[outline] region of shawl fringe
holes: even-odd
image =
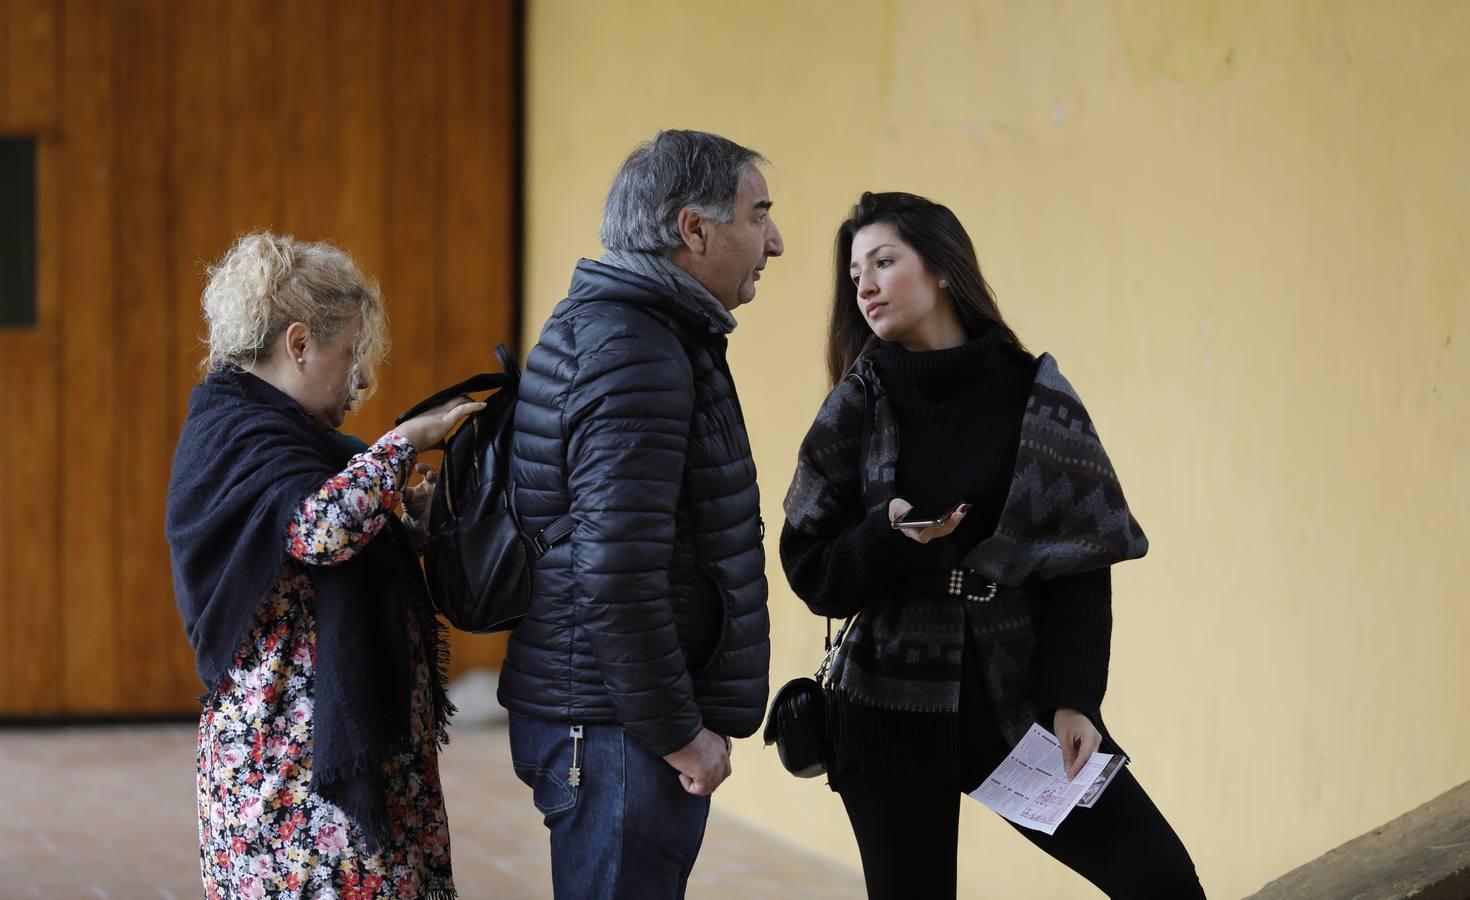
[[[829,750],[829,771],[838,772],[850,770],[887,771],[891,770],[928,771],[939,765],[945,774],[960,775],[964,762],[961,720],[957,712],[923,712],[875,707],[852,699],[835,690],[827,694]]]
[[[449,672],[451,657],[448,625],[436,614],[426,586],[420,578],[415,580],[416,588],[413,609],[419,628],[426,658],[431,670],[431,691],[433,710],[434,745],[441,747],[449,743],[448,724],[457,709],[448,697]]]

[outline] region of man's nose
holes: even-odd
[[[768,257],[780,257],[784,252],[784,244],[778,228],[777,228],[773,222],[770,226],[770,233],[766,243],[765,252]]]

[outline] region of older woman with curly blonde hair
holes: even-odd
[[[430,478],[408,488],[417,453],[437,445],[458,420],[481,405],[458,400],[394,427],[369,446],[337,431],[348,411],[369,390],[388,345],[386,313],[377,287],[340,249],[260,232],[243,237],[211,271],[201,302],[210,333],[205,378],[193,391],[174,462],[166,519],[177,599],[206,693],[198,734],[197,775],[201,869],[207,897],[267,898],[310,896],[454,897],[446,818],[436,758],[449,709],[443,690],[443,644],[416,561],[414,528],[396,510],[421,516],[433,489]]]

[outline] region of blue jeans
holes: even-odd
[[[513,714],[509,718],[509,737],[515,774],[532,789],[534,802],[550,832],[553,885],[556,900],[681,898],[701,846],[710,807],[709,798],[687,794],[680,783],[677,771],[664,760],[645,751],[619,726],[602,724],[581,725],[582,738],[573,738],[571,723],[555,723]],[[574,748],[580,771],[579,779],[571,778]]]

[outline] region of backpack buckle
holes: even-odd
[[[538,559],[545,556],[552,548],[571,534],[575,527],[575,522],[569,514],[555,521],[531,537],[530,541]]]

